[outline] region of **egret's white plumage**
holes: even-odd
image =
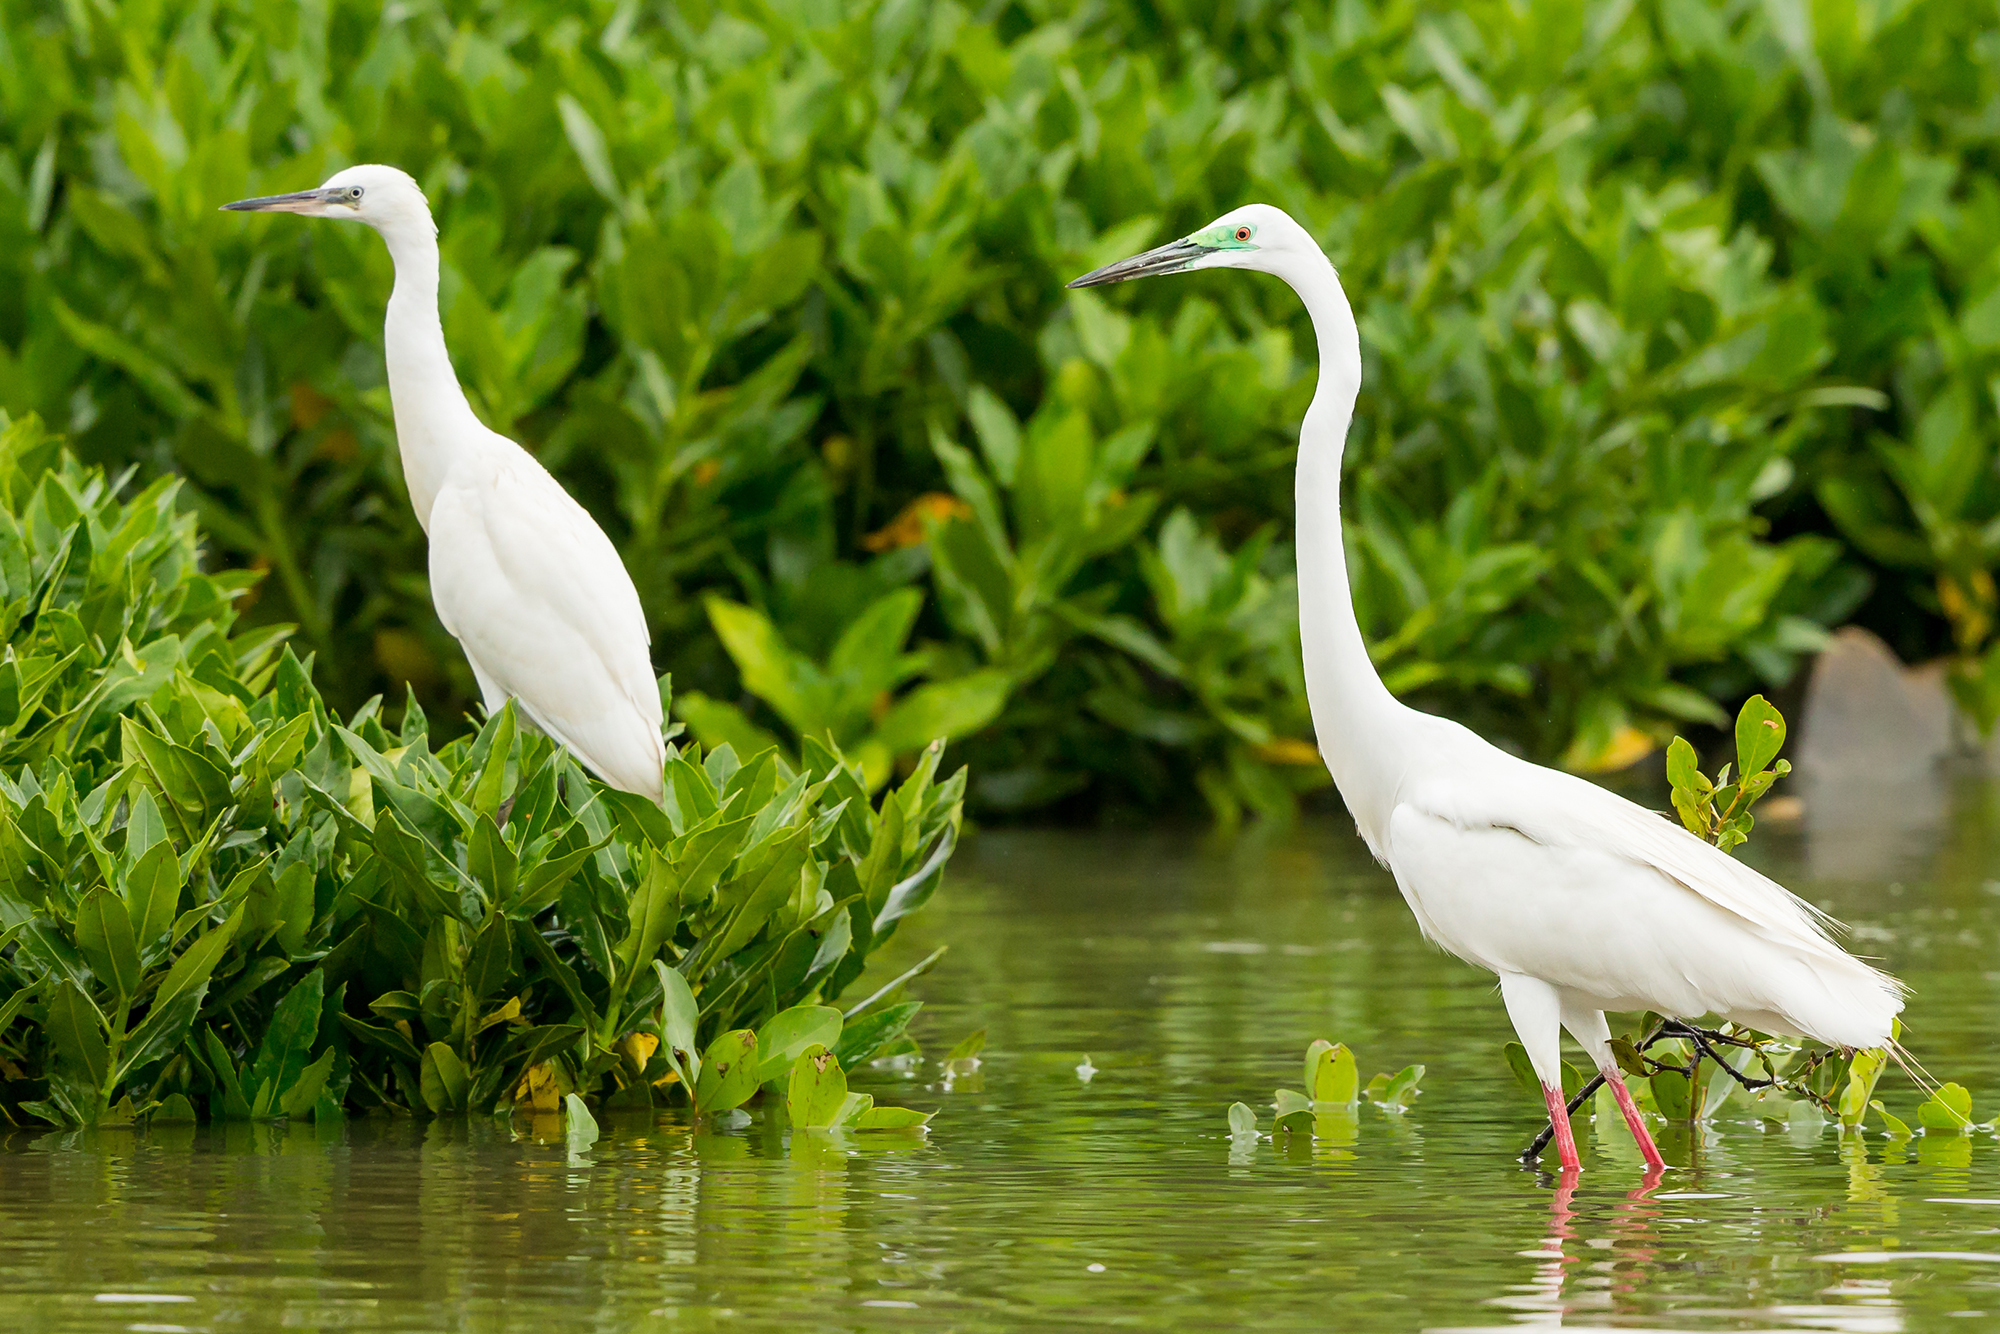
[[[400,453],[413,508],[429,539],[431,592],[440,620],[463,646],[490,712],[514,699],[525,718],[557,740],[610,785],[660,801],[664,760],[661,705],[649,652],[650,636],[633,582],[608,537],[535,458],[476,419],[452,368],[439,319],[437,230],[421,190],[408,175],[392,167],[365,164],[340,171],[317,189],[230,204],[232,209],[290,212],[364,222],[381,234],[394,260],[396,277],[385,320],[385,356]]]
[[[1649,1010],[1689,1020],[1713,1013],[1762,1031],[1855,1047],[1887,1045],[1902,1002],[1900,984],[1842,950],[1828,935],[1828,919],[1784,888],[1673,823],[1581,778],[1544,768],[1503,752],[1456,723],[1411,710],[1388,693],[1371,663],[1354,613],[1342,545],[1339,500],[1341,456],[1361,375],[1357,329],[1335,271],[1311,236],[1279,209],[1255,204],[1231,212],[1188,238],[1085,275],[1073,287],[1210,267],[1247,268],[1280,276],[1298,293],[1311,314],[1321,354],[1320,381],[1302,427],[1296,483],[1301,638],[1310,707],[1324,756],[1364,841],[1392,873],[1425,934],[1450,952],[1498,974],[1506,1007],[1555,1113],[1561,1106],[1560,1030],[1566,1027],[1605,1073],[1651,1163],[1659,1157],[1617,1073],[1603,1012]],[[1566,1117],[1554,1116],[1565,1167],[1576,1164]]]

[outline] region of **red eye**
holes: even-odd
[[[1240,226],[1234,231],[1235,239],[1240,242],[1245,242],[1249,240],[1252,234],[1252,230],[1247,226]]]

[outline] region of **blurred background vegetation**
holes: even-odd
[[[38,414],[90,460],[185,476],[219,563],[268,569],[249,621],[294,621],[337,710],[412,683],[442,735],[475,698],[464,662],[429,610],[421,535],[402,492],[380,355],[389,258],[363,228],[218,214],[224,200],[307,186],[356,160],[401,164],[424,183],[442,227],[446,334],[476,410],[540,456],[615,536],[640,588],[686,721],[707,740],[832,734],[882,782],[929,735],[958,736],[976,813],[1108,817],[1177,808],[1280,815],[1321,782],[1299,674],[1290,548],[1292,452],[1317,355],[1302,310],[1276,280],[1201,275],[1102,295],[1064,293],[1063,280],[1257,199],[1284,206],[1322,238],[1359,310],[1368,372],[1348,454],[1349,541],[1362,617],[1393,689],[1539,758],[1613,769],[1759,689],[1781,691],[1832,626],[1858,619],[1911,659],[1952,653],[1960,701],[1983,721],[2000,712],[1994,565],[1999,564],[2000,38],[1990,5],[1960,0],[1310,0],[470,2],[0,0],[0,411]]]

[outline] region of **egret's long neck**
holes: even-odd
[[[385,357],[399,447],[407,487],[417,516],[426,531],[433,500],[455,460],[485,433],[469,406],[451,364],[441,326],[438,303],[439,255],[434,228],[428,218],[381,230],[395,265],[395,282],[385,321]]]
[[[1397,728],[1408,712],[1386,689],[1371,660],[1355,614],[1345,560],[1340,509],[1342,453],[1362,375],[1358,337],[1354,315],[1329,261],[1316,255],[1282,273],[1308,307],[1318,344],[1320,371],[1316,393],[1304,417],[1296,470],[1297,560],[1301,634],[1307,689],[1318,743],[1348,807],[1372,845],[1384,831],[1403,763]]]

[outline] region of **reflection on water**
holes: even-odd
[[[988,834],[970,844],[935,913],[896,945],[905,956],[952,944],[928,988],[920,1036],[938,1054],[976,1026],[990,1033],[981,1068],[948,1080],[934,1063],[856,1078],[888,1101],[943,1109],[930,1137],[793,1135],[765,1123],[700,1134],[676,1119],[612,1118],[588,1155],[571,1155],[552,1124],[366,1121],[340,1127],[178,1129],[0,1140],[0,1307],[22,1331],[1064,1329],[1605,1329],[1889,1331],[2000,1326],[2000,1146],[1993,1139],[1849,1140],[1733,1121],[1658,1136],[1672,1168],[1650,1180],[1621,1124],[1591,1126],[1581,1175],[1560,1181],[1512,1162],[1540,1113],[1498,1059],[1508,1028],[1491,980],[1424,947],[1390,882],[1337,822],[1328,819],[1277,842],[1206,846],[1184,835]],[[1804,839],[1759,838],[1759,860],[1857,925],[1857,940],[1916,985],[1909,1037],[1932,1069],[1971,1085],[1982,1117],[2000,1109],[2000,1062],[1990,1053],[2000,881],[1987,792],[1968,791],[1932,844],[1883,879],[1804,880]],[[1223,1110],[1240,1097],[1269,1118],[1270,1089],[1299,1082],[1298,1055],[1319,1034],[1353,1044],[1367,1075],[1420,1060],[1430,1068],[1413,1111],[1328,1120],[1318,1141],[1231,1140]],[[1909,1087],[1884,1080],[1890,1106],[1909,1111]]]

